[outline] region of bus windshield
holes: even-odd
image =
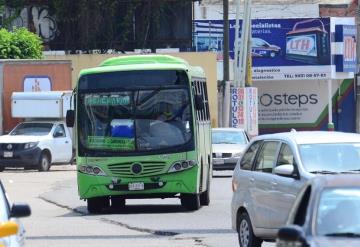
[[[79,94],[79,145],[88,150],[107,151],[133,153],[166,149],[173,147],[178,147],[186,144],[192,139],[191,108],[188,87],[182,86],[172,86],[168,88],[164,87],[126,90],[118,92],[88,93],[83,93]]]

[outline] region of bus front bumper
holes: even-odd
[[[125,198],[152,198],[156,197],[160,198],[173,197],[179,193],[197,193],[197,187],[198,165],[192,168],[181,172],[169,173],[147,177],[139,177],[135,178],[123,177],[95,176],[82,173],[78,171],[77,175],[78,181],[78,186],[80,198],[84,199],[102,196],[122,196]]]

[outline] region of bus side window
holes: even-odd
[[[200,93],[199,88],[198,81],[193,81],[193,94],[195,95],[199,95]],[[200,111],[195,108],[197,120],[200,121],[201,121],[201,111]]]
[[[207,80],[203,81],[204,91],[204,103],[205,105],[204,110],[206,118],[205,119],[206,121],[210,121],[210,116],[209,105],[208,98],[207,89],[207,85],[206,81]]]

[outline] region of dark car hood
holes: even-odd
[[[327,237],[321,236],[323,237],[316,237],[312,239],[310,247],[337,247],[341,246],[352,247],[359,247],[360,245],[360,238],[355,238],[335,237]]]

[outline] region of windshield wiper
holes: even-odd
[[[310,171],[310,173],[317,174],[338,174],[338,172],[331,171],[325,170],[320,170],[316,171]]]
[[[338,233],[333,233],[325,234],[325,236],[341,237],[349,237],[358,238],[360,237],[360,233],[348,232],[336,232]]]

